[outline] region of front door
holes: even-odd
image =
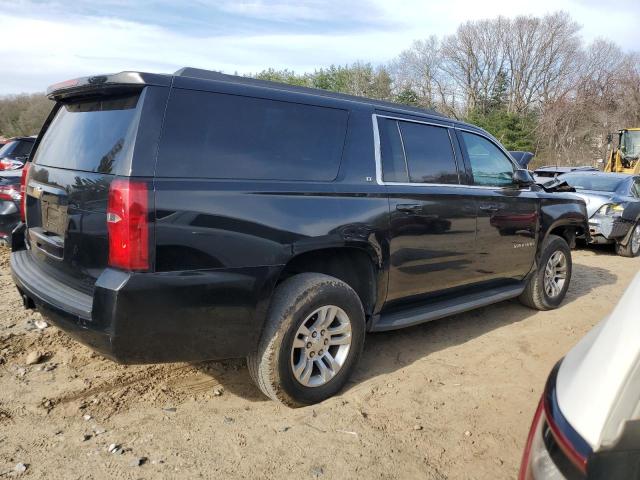
[[[530,270],[533,264],[536,250],[539,219],[537,194],[529,188],[520,188],[514,184],[512,177],[516,167],[499,146],[485,136],[459,129],[458,134],[472,174],[472,189],[478,204],[476,253],[477,251],[477,269],[483,280],[496,280],[509,281],[522,279]]]
[[[473,257],[476,229],[476,203],[466,186],[461,185],[458,164],[462,165],[462,159],[452,140],[453,131],[446,126],[390,118],[379,116],[377,120],[380,136],[380,152],[383,182],[386,186],[390,205],[390,231],[389,236],[390,260],[387,302],[414,300],[429,294],[472,282],[476,276]]]

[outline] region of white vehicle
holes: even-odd
[[[610,316],[593,328],[554,368],[549,376],[527,440],[519,476],[520,480],[591,479],[640,479],[640,274],[638,274]]]

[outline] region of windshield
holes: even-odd
[[[566,181],[569,185],[577,190],[587,190],[607,192],[615,192],[624,180],[622,178],[608,174],[591,174],[569,173],[558,176],[558,181]]]
[[[7,143],[4,147],[0,148],[0,158],[15,157],[28,157],[31,152],[31,147],[33,147],[33,142],[22,140],[14,140],[14,141]]]
[[[636,157],[640,156],[640,130],[636,130],[632,131],[624,131],[622,138],[622,149],[625,156]]]

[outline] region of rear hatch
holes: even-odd
[[[45,275],[51,276],[68,286],[92,295],[96,279],[108,265],[109,249],[107,225],[107,205],[110,185],[116,176],[126,175],[130,168],[143,100],[142,90],[114,94],[63,99],[57,103],[49,123],[36,149],[27,179],[25,205],[27,230],[26,237],[32,259]]]

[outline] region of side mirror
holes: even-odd
[[[513,182],[520,187],[527,187],[535,184],[535,180],[529,170],[523,169],[516,169],[513,174]]]
[[[513,157],[521,168],[527,168],[528,165],[535,156],[533,153],[524,151],[510,151],[511,156]]]

